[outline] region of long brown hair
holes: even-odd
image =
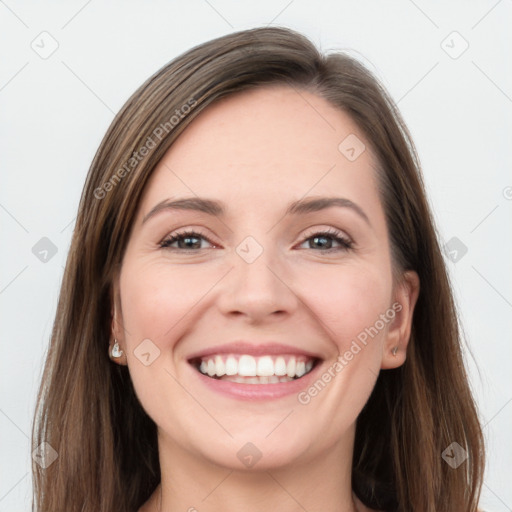
[[[111,322],[111,286],[120,267],[137,207],[152,170],[181,132],[206,107],[223,96],[268,84],[282,84],[316,93],[353,117],[377,156],[380,191],[385,210],[396,276],[410,268],[418,273],[421,284],[406,362],[400,369],[381,371],[372,395],[358,418],[353,463],[353,488],[360,500],[371,508],[407,512],[475,512],[481,488],[484,460],[482,433],[464,367],[455,305],[411,138],[391,98],[364,65],[342,53],[321,54],[306,37],[285,28],[260,28],[234,33],[197,46],[167,64],[137,90],[114,119],[95,156],[84,187],[67,262],[34,419],[33,448],[46,441],[59,455],[46,469],[34,461],[34,510],[41,512],[90,512],[135,511],[146,501],[160,480],[156,426],[143,410],[135,394],[127,367],[113,364],[108,357]],[[443,460],[441,453],[455,441],[469,456],[456,470]]]

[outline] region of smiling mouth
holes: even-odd
[[[195,358],[188,362],[201,374],[213,379],[248,384],[270,384],[290,382],[301,378],[311,372],[319,360],[315,358],[299,355],[265,355],[256,357],[248,354],[218,354]]]

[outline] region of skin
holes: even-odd
[[[207,108],[183,133],[157,166],[145,191],[114,289],[113,332],[125,354],[116,362],[128,365],[139,401],[157,425],[162,482],[140,512],[166,511],[277,510],[283,511],[367,510],[353,498],[350,481],[355,422],[374,386],[379,370],[399,367],[405,360],[413,309],[420,289],[416,272],[405,272],[400,282],[394,282],[385,217],[376,184],[376,165],[368,144],[350,117],[317,95],[283,86],[270,86],[231,96]],[[366,328],[370,327],[397,301],[402,308],[308,404],[300,404],[295,393],[275,400],[249,401],[223,396],[204,385],[186,358],[207,347],[241,339],[289,344],[321,355],[320,377]],[[161,201],[196,196],[223,201],[226,216],[218,217],[191,210],[162,210],[143,222],[144,217]],[[289,202],[310,196],[343,197],[358,205],[367,215],[369,223],[351,208],[334,206],[321,211],[297,215],[283,215]],[[193,239],[202,249],[162,248],[159,242],[185,227],[211,240]],[[328,252],[310,237],[329,228],[352,240],[353,248]],[[337,148],[350,133],[366,144],[366,150],[352,163]],[[249,235],[264,249],[252,264],[240,257],[235,248]],[[161,355],[146,367],[133,352],[144,339],[150,339]],[[251,469],[243,466],[236,454],[248,441],[255,445],[263,456]],[[333,239],[326,239],[335,249],[341,246]]]

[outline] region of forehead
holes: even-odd
[[[286,201],[310,195],[334,195],[338,192],[352,195],[351,199],[363,202],[363,196],[372,195],[376,199],[373,158],[361,132],[349,115],[338,109],[316,94],[286,86],[267,86],[229,96],[208,107],[189,125],[163,157],[153,174],[143,200],[143,208],[165,198],[195,195],[221,198],[228,201],[262,206],[261,201]],[[346,140],[359,152],[366,144],[366,149],[355,159],[347,158]]]

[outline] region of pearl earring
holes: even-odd
[[[114,358],[119,358],[123,355],[123,351],[120,348],[117,339],[115,339],[114,342],[114,344],[111,350],[111,357]]]

